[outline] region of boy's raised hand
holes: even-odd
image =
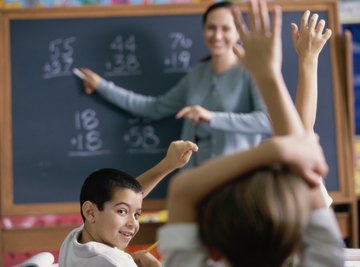
[[[193,152],[195,152],[198,150],[198,146],[194,143],[190,141],[189,141],[177,140],[179,141],[175,141],[171,142],[166,155],[164,159],[164,163],[168,166],[169,169],[174,170],[183,167],[189,160]]]
[[[250,30],[247,26],[239,9],[235,7],[232,11],[233,13],[235,24],[239,33],[243,46],[237,45],[234,48],[234,52],[238,57],[240,61],[253,76],[260,79],[268,76],[274,73],[281,73],[282,55],[281,32],[282,18],[281,9],[275,6],[272,27],[270,20],[266,0],[251,0],[251,9],[249,15]]]
[[[319,15],[315,13],[310,17],[310,11],[306,10],[304,13],[301,20],[300,31],[296,23],[291,23],[292,31],[292,40],[296,51],[300,57],[309,57],[318,56],[327,41],[332,35],[332,31],[327,28],[324,32],[325,26],[325,20],[322,19],[318,22]]]
[[[322,149],[319,143],[319,137],[313,133],[306,133],[302,134],[299,134],[276,137],[272,139],[275,143],[277,148],[274,151],[280,155],[280,161],[284,163],[291,169],[305,179],[306,182],[311,186],[317,186],[322,181],[320,177],[324,177],[328,171],[328,166]]]
[[[142,186],[143,190],[144,197],[148,195],[159,182],[163,179],[170,173],[175,170],[184,166],[189,160],[193,152],[196,152],[198,149],[197,145],[189,141],[184,141],[180,140],[171,142],[166,155],[159,163],[152,168],[137,177],[137,179]]]

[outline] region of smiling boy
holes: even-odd
[[[192,152],[197,150],[197,146],[191,142],[181,141],[171,142],[166,156],[160,163],[136,179],[130,175],[120,170],[107,168],[96,170],[87,177],[81,189],[80,200],[81,214],[84,224],[70,232],[61,246],[59,260],[59,267],[79,267],[86,266],[103,267],[110,266],[133,267],[160,267],[161,263],[151,254],[145,251],[135,253],[131,255],[123,251],[139,230],[140,226],[138,218],[141,214],[143,198],[170,172],[185,165],[191,156]]]

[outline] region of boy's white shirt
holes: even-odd
[[[324,184],[322,183],[321,182],[320,188],[324,198],[325,202],[328,208],[329,207],[330,207],[333,201],[333,200],[330,196]]]
[[[105,267],[137,267],[137,266],[132,257],[127,253],[116,248],[108,246],[104,244],[97,242],[92,241],[82,244],[78,242],[78,238],[83,228],[83,225],[70,232],[64,241],[60,249],[59,262],[59,267]]]

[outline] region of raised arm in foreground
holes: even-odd
[[[332,33],[330,29],[326,29],[324,33],[325,20],[321,19],[317,24],[318,14],[313,14],[309,21],[310,11],[306,11],[301,19],[300,30],[295,23],[292,23],[292,38],[295,49],[298,55],[298,85],[296,99],[296,107],[306,130],[312,132],[316,117],[318,90],[318,77],[317,73],[318,69],[318,59],[319,55],[327,41],[330,37]]]

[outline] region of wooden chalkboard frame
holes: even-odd
[[[12,143],[11,84],[11,66],[10,53],[11,49],[10,38],[10,24],[11,20],[67,18],[91,18],[133,16],[195,14],[202,14],[208,4],[181,4],[179,5],[110,6],[75,7],[71,8],[33,9],[9,10],[2,10],[0,14],[0,58],[4,60],[0,67],[0,121],[1,125],[0,138],[0,190],[1,214],[6,215],[63,213],[78,212],[78,203],[73,202],[65,203],[25,204],[18,205],[13,202]],[[338,166],[339,174],[339,191],[330,192],[336,203],[350,203],[352,195],[349,179],[353,179],[351,175],[353,167],[350,163],[353,157],[348,148],[350,144],[345,129],[350,129],[349,120],[343,119],[343,115],[348,113],[346,106],[346,100],[343,91],[345,87],[345,73],[340,71],[342,59],[341,54],[341,28],[339,22],[337,0],[327,0],[317,1],[305,0],[303,1],[282,1],[270,3],[270,8],[276,4],[282,5],[283,12],[292,11],[304,11],[308,9],[312,11],[323,11],[328,13],[328,25],[333,31],[333,36],[330,41],[330,48],[332,67],[332,75],[336,132]],[[165,207],[165,201],[162,199],[145,200],[143,209],[160,209]],[[245,4],[240,4],[242,10],[247,11],[249,7]]]

